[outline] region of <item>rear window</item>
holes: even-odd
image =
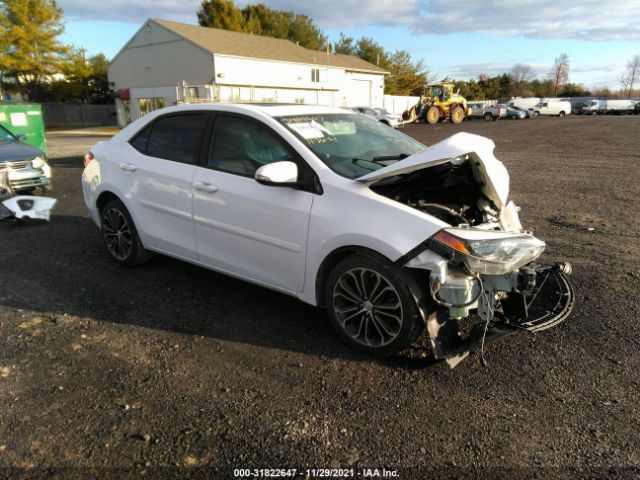
[[[202,135],[207,118],[205,113],[195,112],[196,113],[174,114],[161,117],[155,120],[152,125],[143,130],[131,141],[131,145],[142,153],[154,157],[185,163],[196,164]]]

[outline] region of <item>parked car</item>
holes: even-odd
[[[557,116],[562,117],[571,113],[571,104],[569,101],[561,100],[546,100],[541,103],[538,107],[534,107],[534,111],[541,115],[553,115]]]
[[[589,103],[583,107],[583,114],[588,115],[596,115],[604,113],[605,102],[601,100],[594,99],[589,101]]]
[[[640,100],[636,100],[635,103],[634,107],[633,114],[636,115],[640,114]]]
[[[521,110],[517,108],[510,107],[506,107],[507,112],[506,114],[506,118],[509,119],[524,119],[529,118],[529,115],[523,110]]]
[[[500,118],[506,117],[507,112],[505,107],[491,106],[485,104],[481,102],[473,102],[468,104],[470,109],[469,118],[481,118],[487,121],[494,121]]]
[[[494,157],[492,140],[461,132],[428,148],[405,135],[367,117],[336,108],[309,106],[203,104],[178,106],[155,111],[130,124],[109,141],[97,143],[86,155],[82,183],[84,200],[112,258],[123,266],[140,265],[154,252],[168,255],[297,297],[305,302],[326,308],[333,327],[348,344],[373,355],[392,355],[413,343],[427,327],[436,358],[444,358],[453,366],[483,342],[523,330],[535,332],[555,325],[566,318],[574,302],[566,265],[546,265],[536,262],[546,245],[521,226],[517,207],[509,197],[509,176],[503,164]],[[482,318],[467,336],[458,335],[459,320],[476,313]]]
[[[525,113],[526,118],[534,118],[538,116],[537,112],[532,108],[525,108],[512,105],[509,105],[510,109],[511,108]]]
[[[385,110],[381,108],[363,107],[353,107],[353,110],[371,117],[376,119],[381,122],[394,128],[398,128],[404,126],[404,122],[401,115],[392,114]]]
[[[39,187],[43,188],[51,185],[51,169],[46,160],[44,153],[39,149],[23,142],[27,138],[23,135],[15,135],[5,128],[0,125],[0,170],[6,170],[8,182],[13,191],[19,194],[28,193]]]

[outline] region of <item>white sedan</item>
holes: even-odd
[[[394,114],[390,113],[383,108],[363,107],[353,107],[352,110],[362,114],[367,115],[379,121],[384,124],[388,125],[394,128],[404,127],[404,121],[401,115]]]
[[[452,366],[486,341],[521,330],[539,331],[565,320],[573,305],[573,293],[566,277],[570,270],[568,264],[545,265],[534,263],[546,245],[521,227],[516,206],[509,199],[509,177],[503,164],[494,157],[491,140],[461,132],[429,148],[363,115],[336,108],[302,106],[210,104],[180,106],[158,110],[130,124],[109,141],[96,144],[86,155],[82,183],[85,202],[113,259],[124,265],[138,265],[158,252],[295,296],[306,303],[326,308],[337,333],[351,346],[375,355],[391,355],[411,345],[427,329],[436,358],[444,358]],[[459,320],[473,315],[477,325],[464,335],[459,335]]]

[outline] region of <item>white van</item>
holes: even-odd
[[[541,99],[537,97],[529,97],[525,98],[516,98],[509,101],[508,105],[510,106],[519,108],[523,110],[526,110],[537,107],[541,103]]]
[[[540,115],[556,115],[562,117],[571,113],[571,102],[564,100],[545,100],[533,109]]]

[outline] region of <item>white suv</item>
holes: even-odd
[[[436,358],[446,358],[452,366],[486,340],[523,330],[538,331],[564,320],[574,302],[565,267],[532,263],[543,251],[544,243],[521,229],[516,206],[510,201],[507,169],[493,156],[493,142],[480,136],[460,133],[428,149],[418,142],[363,115],[336,108],[297,106],[208,104],[174,107],[156,111],[132,123],[109,141],[98,143],[86,156],[82,181],[85,201],[112,257],[123,265],[141,264],[155,252],[175,257],[298,297],[303,302],[326,307],[335,330],[351,345],[374,355],[390,355],[412,344],[427,326]],[[475,313],[480,317],[476,327],[467,336],[458,336],[458,320]]]

